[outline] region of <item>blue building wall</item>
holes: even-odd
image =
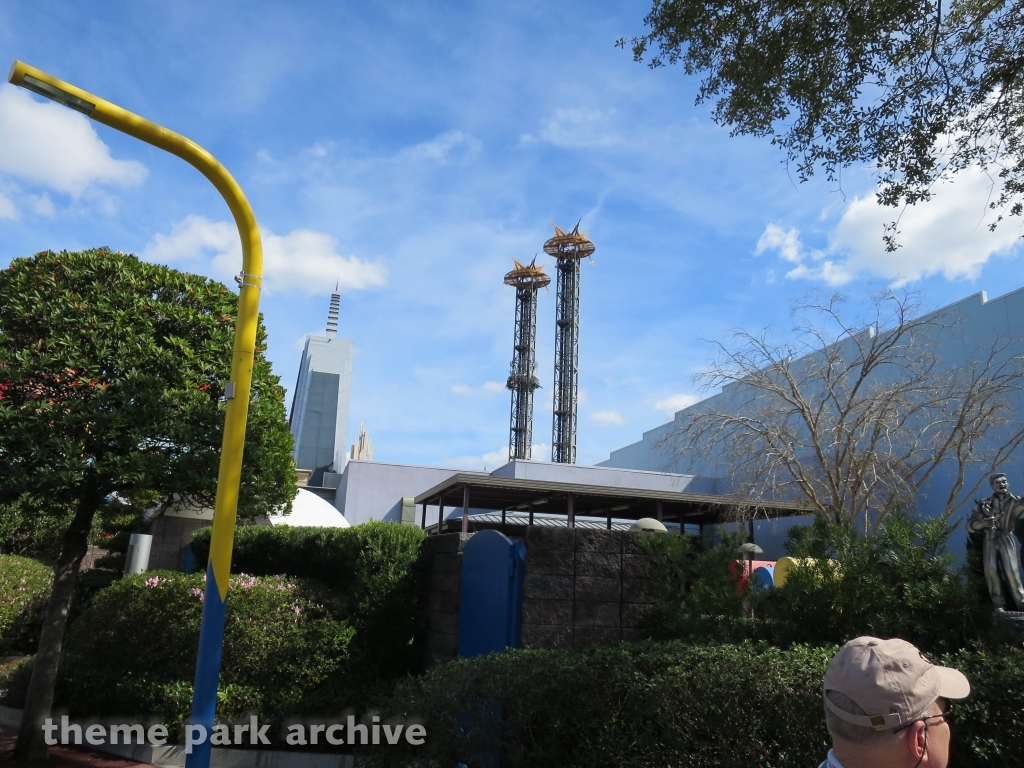
[[[1019,289],[992,300],[981,292],[930,313],[930,317],[942,320],[942,325],[933,325],[930,333],[942,365],[947,369],[969,366],[982,357],[998,338],[1005,342],[1004,356],[1024,355],[1024,289]],[[698,409],[712,408],[728,412],[741,413],[751,397],[738,384],[729,384],[720,392],[675,414],[674,420],[645,432],[641,440],[611,452],[610,457],[597,466],[729,477],[732,469],[722,455],[706,451],[698,455],[680,453],[673,443],[672,435],[687,418]],[[948,493],[955,479],[956,466],[948,462],[939,468],[917,498],[918,512],[924,516],[936,516],[943,511]],[[787,526],[764,522],[758,524],[755,538],[771,557],[779,556]],[[1024,495],[1024,451],[1018,450],[998,466],[1009,476],[1012,492]],[[1024,396],[1017,392],[1013,397],[1014,423],[993,432],[992,437],[979,450],[1002,442],[1009,430],[1019,429],[1024,417]],[[951,519],[958,527],[950,543],[951,552],[962,556],[966,538],[962,520],[969,514],[970,499],[966,499]],[[968,488],[987,474],[985,466],[970,466],[965,479]],[[989,495],[988,484],[983,482],[975,496]]]

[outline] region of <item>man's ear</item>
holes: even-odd
[[[927,727],[925,721],[916,721],[906,730],[908,731],[905,738],[905,744],[915,762],[916,761],[922,760],[927,751]]]

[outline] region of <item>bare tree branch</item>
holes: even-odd
[[[732,331],[730,346],[716,341],[717,359],[697,379],[705,388],[722,387],[722,396],[684,412],[660,444],[677,458],[701,456],[728,467],[735,492],[754,501],[804,498],[822,516],[843,525],[870,519],[875,527],[896,508],[913,509],[921,492],[948,470],[954,476],[948,490],[943,488],[942,518],[948,518],[977,490],[982,478],[1024,443],[1024,424],[1012,423],[1012,402],[1024,389],[1024,356],[1013,354],[1007,339],[994,338],[988,348],[973,350],[965,365],[953,365],[942,358],[942,338],[958,338],[955,317],[921,314],[917,296],[887,291],[872,297],[873,316],[869,322],[850,322],[842,296],[811,297],[795,305],[796,324],[787,343],[774,342],[769,332]],[[979,479],[966,488],[968,475]]]

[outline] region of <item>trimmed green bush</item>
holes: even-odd
[[[58,504],[31,494],[24,495],[8,503],[0,504],[0,554],[18,555],[35,558],[45,561],[55,561],[59,554],[63,539],[63,534],[74,514],[74,504]]]
[[[29,558],[12,555],[0,555],[0,656],[22,653],[33,653],[38,642],[43,612],[49,597],[53,574],[51,568]]]
[[[957,570],[945,545],[952,530],[941,520],[912,521],[900,514],[892,514],[874,535],[862,536],[848,528],[821,521],[794,528],[786,547],[795,558],[812,558],[792,572],[783,587],[748,594],[737,588],[738,541],[730,537],[713,548],[691,537],[647,536],[640,540],[652,557],[650,573],[656,604],[647,626],[650,637],[708,642],[765,641],[777,646],[842,644],[851,638],[864,635],[902,638],[933,654],[980,646],[999,647],[1001,639],[993,634],[987,593],[967,567]],[[743,618],[745,598],[752,604],[756,619]]]
[[[837,647],[779,649],[763,645],[692,646],[676,642],[648,642],[604,648],[553,651],[521,650],[454,662],[403,683],[379,709],[386,717],[426,723],[428,736],[425,746],[377,748],[366,756],[373,765],[401,764],[403,758],[421,764],[497,764],[498,754],[507,766],[679,766],[706,768],[815,766],[824,758],[829,745],[820,694],[824,672]],[[955,712],[953,724],[953,764],[967,767],[1024,764],[1024,745],[1019,736],[1024,720],[1024,652],[1010,651],[998,656],[962,652],[936,661],[962,668],[975,689],[969,701]]]
[[[156,716],[169,723],[178,723],[187,715],[192,694],[204,589],[204,576],[165,572],[153,572],[124,578],[95,596],[92,604],[68,630],[59,677],[58,698],[69,706],[70,714],[82,716],[119,715]],[[227,721],[253,709],[266,721],[320,706],[322,691],[343,687],[348,668],[348,647],[354,633],[348,623],[338,618],[330,595],[316,583],[282,577],[231,577],[221,670],[218,715]]]
[[[24,656],[0,667],[0,705],[17,708],[22,708],[27,692],[34,660],[34,656]]]
[[[715,546],[694,537],[645,535],[640,537],[640,544],[651,557],[649,572],[655,605],[645,624],[650,637],[657,639],[684,639],[708,642],[736,642],[757,637],[761,625],[743,619],[745,592],[738,589],[737,576],[738,538],[730,536]]]
[[[231,572],[258,575],[281,575],[316,580],[330,590],[340,615],[356,630],[349,649],[353,660],[349,681],[354,687],[346,694],[355,702],[383,683],[420,670],[422,662],[422,639],[425,627],[423,600],[423,564],[419,555],[425,535],[418,527],[376,522],[371,522],[345,529],[294,527],[247,526],[236,529]],[[210,528],[197,530],[192,544],[196,562],[204,566],[208,559]]]
[[[857,636],[900,637],[928,652],[945,653],[982,644],[999,644],[992,634],[991,605],[967,569],[956,569],[945,546],[952,529],[941,520],[913,521],[900,514],[892,514],[874,535],[863,536],[843,527],[818,522],[801,530],[788,544],[794,556],[817,558],[816,563],[799,566],[782,588],[755,595],[756,613],[766,619],[764,638],[783,646],[793,643],[840,643]]]
[[[1020,735],[1024,730],[1024,652],[1016,648],[996,653],[982,653],[963,651],[933,659],[938,663],[960,669],[968,678],[972,687],[971,697],[962,702],[957,702],[951,725],[953,734],[950,765],[968,768],[998,766],[1024,765],[1024,742]]]

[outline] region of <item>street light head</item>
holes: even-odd
[[[15,61],[9,72],[8,81],[13,84],[27,89],[88,116],[92,115],[96,105],[85,100],[69,92],[61,87],[63,83],[19,61]],[[37,74],[29,74],[30,70]]]
[[[26,74],[19,85],[38,94],[79,112],[89,117],[95,109],[95,105],[66,92],[50,84]]]

